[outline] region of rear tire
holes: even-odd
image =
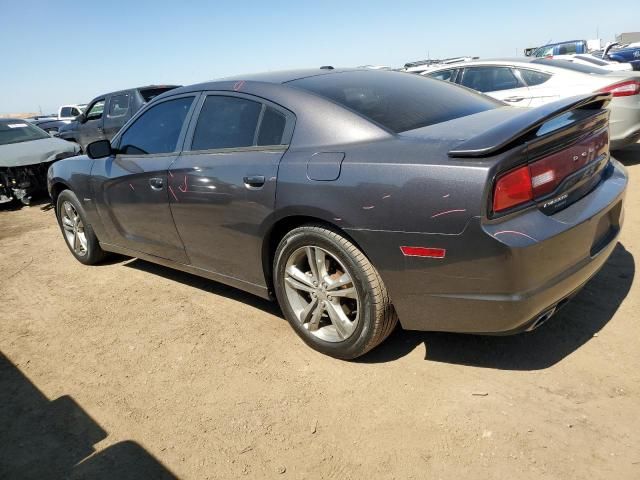
[[[85,212],[76,195],[70,190],[65,190],[59,194],[56,204],[56,216],[64,239],[67,246],[75,258],[80,262],[86,265],[92,265],[97,263],[104,259],[105,253],[101,248],[98,240],[91,226],[87,221]]]
[[[397,324],[397,316],[387,291],[377,271],[359,248],[341,234],[323,226],[308,225],[294,229],[283,238],[276,251],[274,261],[274,283],[276,295],[284,315],[295,331],[309,346],[322,353],[341,359],[354,359],[374,348],[387,338]]]

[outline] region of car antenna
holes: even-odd
[[[333,66],[329,65],[324,65],[326,66],[321,66],[320,69],[322,69],[333,70],[334,68]]]

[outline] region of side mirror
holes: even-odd
[[[86,122],[86,118],[84,114],[85,113],[82,113],[76,117],[75,120],[82,124]]]
[[[87,147],[87,154],[91,159],[95,159],[107,157],[114,153],[109,140],[99,140],[89,144]]]

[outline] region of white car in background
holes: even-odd
[[[475,90],[517,107],[536,107],[559,99],[585,93],[600,92],[610,92],[613,97],[609,107],[611,112],[610,121],[611,148],[619,148],[640,140],[640,73],[634,72],[610,71],[569,61],[543,58],[520,58],[499,60],[475,60],[446,65],[426,71],[422,75],[441,80],[453,82]]]

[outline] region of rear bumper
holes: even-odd
[[[585,284],[605,263],[615,248],[623,219],[623,205],[627,179],[625,169],[615,160],[611,175],[586,197],[550,217],[534,208],[520,215],[498,222],[484,222],[478,217],[471,218],[465,230],[460,235],[447,235],[394,232],[368,232],[356,230],[349,232],[363,247],[378,269],[391,295],[404,329],[493,334],[508,334],[530,329],[541,316],[563,303]],[[409,245],[444,248],[448,251],[444,259],[403,257],[399,249],[400,245]]]

